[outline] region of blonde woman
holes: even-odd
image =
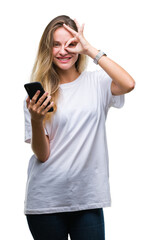
[[[37,56],[31,77],[31,81],[37,81],[41,82],[46,92],[36,103],[39,91],[34,96],[31,101],[28,96],[24,103],[25,123],[25,141],[30,143],[34,154],[30,160],[28,168],[28,177],[26,189],[25,208],[25,212],[30,230],[34,239],[39,240],[67,240],[69,233],[71,240],[105,240],[105,232],[103,208],[111,205],[111,201],[109,183],[109,172],[107,143],[106,138],[105,123],[108,111],[111,106],[119,108],[123,106],[124,102],[124,95],[134,89],[135,82],[132,77],[121,67],[107,56],[103,51],[99,51],[86,40],[83,33],[84,29],[84,23],[81,27],[76,20],[72,20],[67,16],[63,15],[55,18],[50,22],[44,31],[40,42]],[[85,70],[88,57],[92,58],[95,64],[99,64],[102,69],[90,72]],[[54,109],[53,113],[47,113],[52,106]],[[49,101],[50,101],[49,107],[45,108]],[[47,100],[43,101],[47,95]]]

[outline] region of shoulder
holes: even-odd
[[[83,78],[85,76],[92,77],[105,78],[110,76],[102,69],[98,69],[100,70],[88,71],[86,71],[82,72]]]
[[[89,86],[93,86],[98,87],[103,89],[103,88],[105,89],[110,87],[112,80],[108,74],[102,69],[98,70],[90,71],[84,71],[82,74],[83,81],[82,82],[89,85]]]
[[[83,76],[92,76],[98,74],[98,72],[101,70],[92,70],[94,71],[88,70],[86,70],[81,73]]]
[[[84,78],[91,79],[95,79],[100,78],[103,74],[104,71],[102,70],[95,70],[93,71],[86,71],[82,72],[81,76]]]
[[[83,73],[82,71],[81,78],[82,79],[81,83],[84,84],[85,88],[87,85],[89,89],[90,86],[95,86],[97,85],[98,71],[84,71]]]

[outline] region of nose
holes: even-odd
[[[60,47],[59,54],[64,55],[68,53],[66,50],[64,45],[63,45]]]

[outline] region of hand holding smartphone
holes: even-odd
[[[42,96],[45,92],[40,82],[30,82],[32,83],[28,83],[24,85],[25,88],[31,100],[35,94],[39,89],[40,91],[40,93],[36,101],[37,102]],[[52,112],[54,111],[53,107],[51,107],[48,111],[48,112]],[[46,97],[43,102],[48,98]],[[49,102],[46,107],[51,103]]]

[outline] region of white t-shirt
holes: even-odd
[[[24,214],[37,214],[61,212],[76,211],[88,209],[101,208],[111,206],[111,200],[109,182],[109,165],[106,134],[105,123],[109,107],[113,106],[119,108],[123,106],[124,102],[124,95],[117,96],[113,96],[111,92],[111,78],[103,69],[98,71],[84,71],[77,79],[72,82],[60,85],[61,94],[57,106],[58,108],[56,113],[52,118],[51,122],[46,122],[45,133],[49,136],[50,144],[50,155],[47,161],[42,163],[33,155],[30,160],[28,168],[28,176],[26,189],[25,206]],[[25,125],[25,141],[30,142],[32,134],[31,131],[30,114],[26,106],[26,101],[24,101]]]

